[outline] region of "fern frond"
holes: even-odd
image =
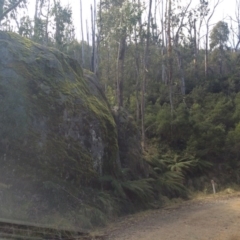
[[[156,184],[159,186],[160,190],[166,193],[178,193],[182,194],[186,192],[187,190],[185,186],[183,184],[184,176],[181,172],[169,171],[167,172],[166,172],[162,175],[156,180]]]
[[[152,179],[139,179],[141,180],[127,181],[122,183],[122,186],[124,190],[125,190],[127,194],[128,192],[132,194],[136,197],[141,201],[144,202],[148,199],[149,199],[153,198],[154,192],[153,193],[153,188],[151,184],[154,180]]]

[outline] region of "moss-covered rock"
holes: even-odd
[[[115,122],[110,109],[98,83],[91,73],[84,73],[78,63],[74,60],[55,49],[47,48],[32,42],[13,33],[0,32],[0,156],[1,166],[11,175],[17,175],[27,179],[53,180],[58,179],[71,182],[75,185],[87,185],[96,177],[103,174],[109,174],[113,175],[117,172],[118,146],[117,131]]]

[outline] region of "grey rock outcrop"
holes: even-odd
[[[78,63],[74,60],[55,49],[50,49],[34,43],[13,33],[0,32],[0,159],[1,165],[10,174],[18,174],[27,179],[32,179],[36,178],[45,180],[54,179],[68,180],[75,184],[86,185],[97,176],[104,174],[114,174],[117,170],[118,149],[117,128],[110,109],[98,83],[88,71],[84,73]]]

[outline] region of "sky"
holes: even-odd
[[[230,15],[234,17],[235,13],[235,1],[237,0],[220,0],[222,1],[220,5],[216,8],[216,11],[213,17],[212,16],[211,24],[214,24],[221,20],[227,21],[228,20],[228,16]],[[75,28],[75,32],[77,39],[81,40],[81,36],[80,31],[81,31],[80,24],[80,0],[59,0],[65,5],[69,4],[72,6],[73,14],[73,20]],[[90,6],[94,4],[94,0],[82,0],[83,14],[83,24],[84,30],[86,27],[86,19],[88,19],[89,27],[90,25],[91,19],[91,15]],[[30,9],[32,9],[33,11],[30,12],[34,12],[34,9],[35,0],[29,0],[31,1],[30,5],[31,3]],[[200,0],[191,0],[193,1],[193,5],[198,4]],[[190,1],[188,0],[181,0],[185,6],[188,2]],[[208,0],[209,2],[213,4],[216,0]],[[96,0],[97,4],[99,0]],[[146,3],[149,0],[145,0]]]
[[[72,6],[73,16],[73,20],[75,28],[75,31],[77,39],[81,39],[80,34],[81,29],[80,26],[80,0],[60,0],[60,2],[64,5],[68,5]],[[90,26],[91,19],[91,15],[90,6],[94,4],[94,0],[82,0],[83,16],[83,24],[84,30],[86,27],[86,19],[88,19],[88,25]],[[28,4],[31,6],[28,6],[29,12],[31,17],[33,17],[35,9],[35,0],[29,0],[30,3]],[[95,1],[98,2],[98,0]]]
[[[68,4],[68,3],[72,6],[73,14],[73,19],[76,31],[75,29],[75,32],[78,39],[82,38],[80,36],[81,27],[80,29],[80,0],[61,0],[62,2]],[[91,4],[94,5],[94,0],[82,0],[83,16],[83,24],[84,30],[86,27],[86,19],[88,20],[88,24],[90,27],[91,23],[91,12],[90,8]],[[95,1],[98,2],[98,0]]]

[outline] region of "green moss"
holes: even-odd
[[[17,75],[21,80],[19,83],[25,91],[21,91],[25,102],[21,105],[25,108],[27,128],[25,135],[19,137],[19,141],[9,139],[12,145],[11,154],[12,159],[20,158],[20,162],[18,168],[20,172],[24,172],[25,167],[32,170],[32,175],[36,175],[40,178],[47,180],[57,177],[57,178],[69,181],[77,185],[86,185],[98,175],[93,166],[93,159],[89,143],[92,137],[90,132],[91,128],[97,129],[97,133],[101,138],[104,144],[103,165],[103,172],[115,174],[117,170],[116,162],[118,149],[116,124],[106,101],[101,92],[95,97],[89,84],[83,77],[83,71],[76,61],[73,60],[62,53],[54,49],[48,49],[12,33],[4,33],[7,38],[3,41],[9,43],[7,48],[12,58],[8,67],[12,73],[12,76]],[[76,132],[79,132],[80,136],[76,136]],[[95,91],[99,91],[97,85]],[[10,120],[9,127],[11,126]]]

